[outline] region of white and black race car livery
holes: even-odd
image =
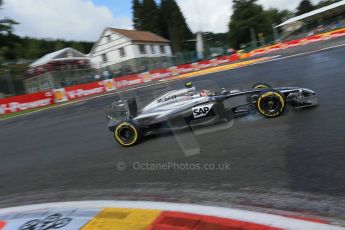
[[[253,111],[257,111],[265,117],[272,118],[280,116],[284,111],[288,104],[296,108],[300,108],[314,106],[318,104],[318,99],[316,93],[309,89],[297,87],[287,87],[273,88],[265,83],[261,83],[254,85],[252,89],[246,90],[232,90],[222,89],[218,92],[212,92],[208,90],[197,91],[191,83],[187,83],[185,88],[168,92],[153,101],[142,109],[138,110],[135,98],[114,102],[107,113],[108,127],[114,134],[116,141],[123,146],[131,146],[138,143],[142,137],[154,134],[193,127],[209,125],[221,122],[226,122],[230,121],[234,118],[245,115]]]

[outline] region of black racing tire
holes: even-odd
[[[257,84],[253,85],[252,89],[263,89],[272,88],[270,84],[263,82],[259,82],[261,83],[255,83]]]
[[[284,95],[278,91],[273,89],[266,89],[261,92],[258,97],[256,104],[256,106],[260,114],[268,118],[274,118],[279,116],[284,112],[286,105],[286,103]]]
[[[142,132],[141,128],[137,126],[137,125],[130,121],[124,121],[117,125],[114,129],[114,135],[115,139],[121,146],[125,147],[129,147],[133,146],[137,144],[141,141],[142,137]]]

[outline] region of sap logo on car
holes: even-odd
[[[198,118],[206,116],[211,110],[214,104],[212,103],[210,104],[206,104],[198,106],[192,108],[194,118]]]
[[[175,95],[170,96],[165,98],[162,98],[158,99],[158,103],[161,103],[173,100],[177,99],[177,96]]]

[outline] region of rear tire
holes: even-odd
[[[142,138],[142,132],[140,128],[132,122],[128,121],[124,122],[122,122],[115,127],[114,130],[114,136],[116,141],[122,146],[126,147],[130,147],[139,143]]]
[[[259,83],[257,83],[251,88],[254,89],[263,89],[272,88],[270,84],[263,82]]]
[[[286,106],[286,102],[283,93],[282,95],[279,91],[272,89],[266,89],[259,94],[256,104],[258,111],[264,116],[270,118],[278,117],[279,116],[283,113]]]

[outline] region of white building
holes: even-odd
[[[94,45],[90,53],[91,62],[96,69],[105,68],[110,69],[113,73],[126,74],[140,72],[152,69],[166,68],[172,66],[171,57],[173,56],[170,41],[150,32],[143,31],[127,30],[122,29],[106,28],[103,32],[98,40]]]

